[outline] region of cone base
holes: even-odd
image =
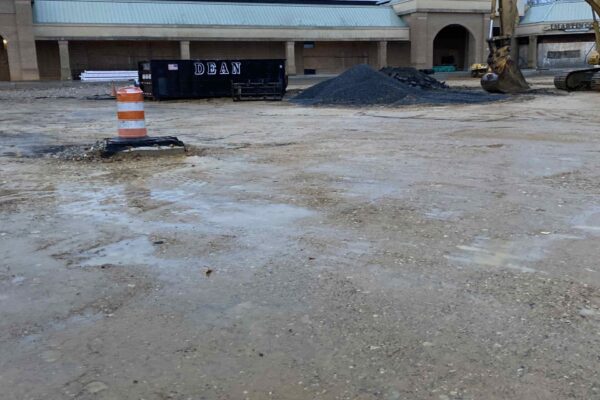
[[[101,153],[103,157],[108,157],[122,153],[145,153],[149,155],[158,155],[164,153],[178,153],[186,151],[184,143],[174,136],[163,136],[160,137],[126,138],[119,137],[117,138],[111,138],[105,139],[103,149]]]

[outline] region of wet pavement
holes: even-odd
[[[174,135],[203,151],[187,155],[135,160],[69,161],[53,156],[63,146],[85,146],[115,132],[114,103],[84,99],[90,92],[69,92],[75,98],[22,98],[0,94],[0,316],[0,391],[5,399],[519,399],[600,399],[600,380],[597,369],[600,346],[600,249],[600,166],[596,94],[540,95],[489,105],[414,106],[399,108],[306,108],[284,103],[232,103],[226,100],[146,103],[148,124],[151,134]]]

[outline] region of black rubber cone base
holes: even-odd
[[[164,153],[178,153],[186,151],[184,143],[174,136],[163,136],[161,137],[127,138],[109,138],[105,139],[101,151],[102,157],[108,157],[122,153],[132,153],[150,155],[161,155]]]

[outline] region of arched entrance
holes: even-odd
[[[10,75],[7,50],[9,45],[7,40],[4,37],[0,36],[0,81],[10,81]]]
[[[434,39],[433,46],[433,66],[453,66],[458,70],[466,70],[473,61],[471,60],[472,56],[471,54],[474,47],[474,39],[469,31],[464,27],[460,25],[449,25],[438,32]]]

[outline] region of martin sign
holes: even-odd
[[[208,61],[206,62],[194,62],[194,73],[196,76],[207,75],[241,75],[241,62],[237,61]]]

